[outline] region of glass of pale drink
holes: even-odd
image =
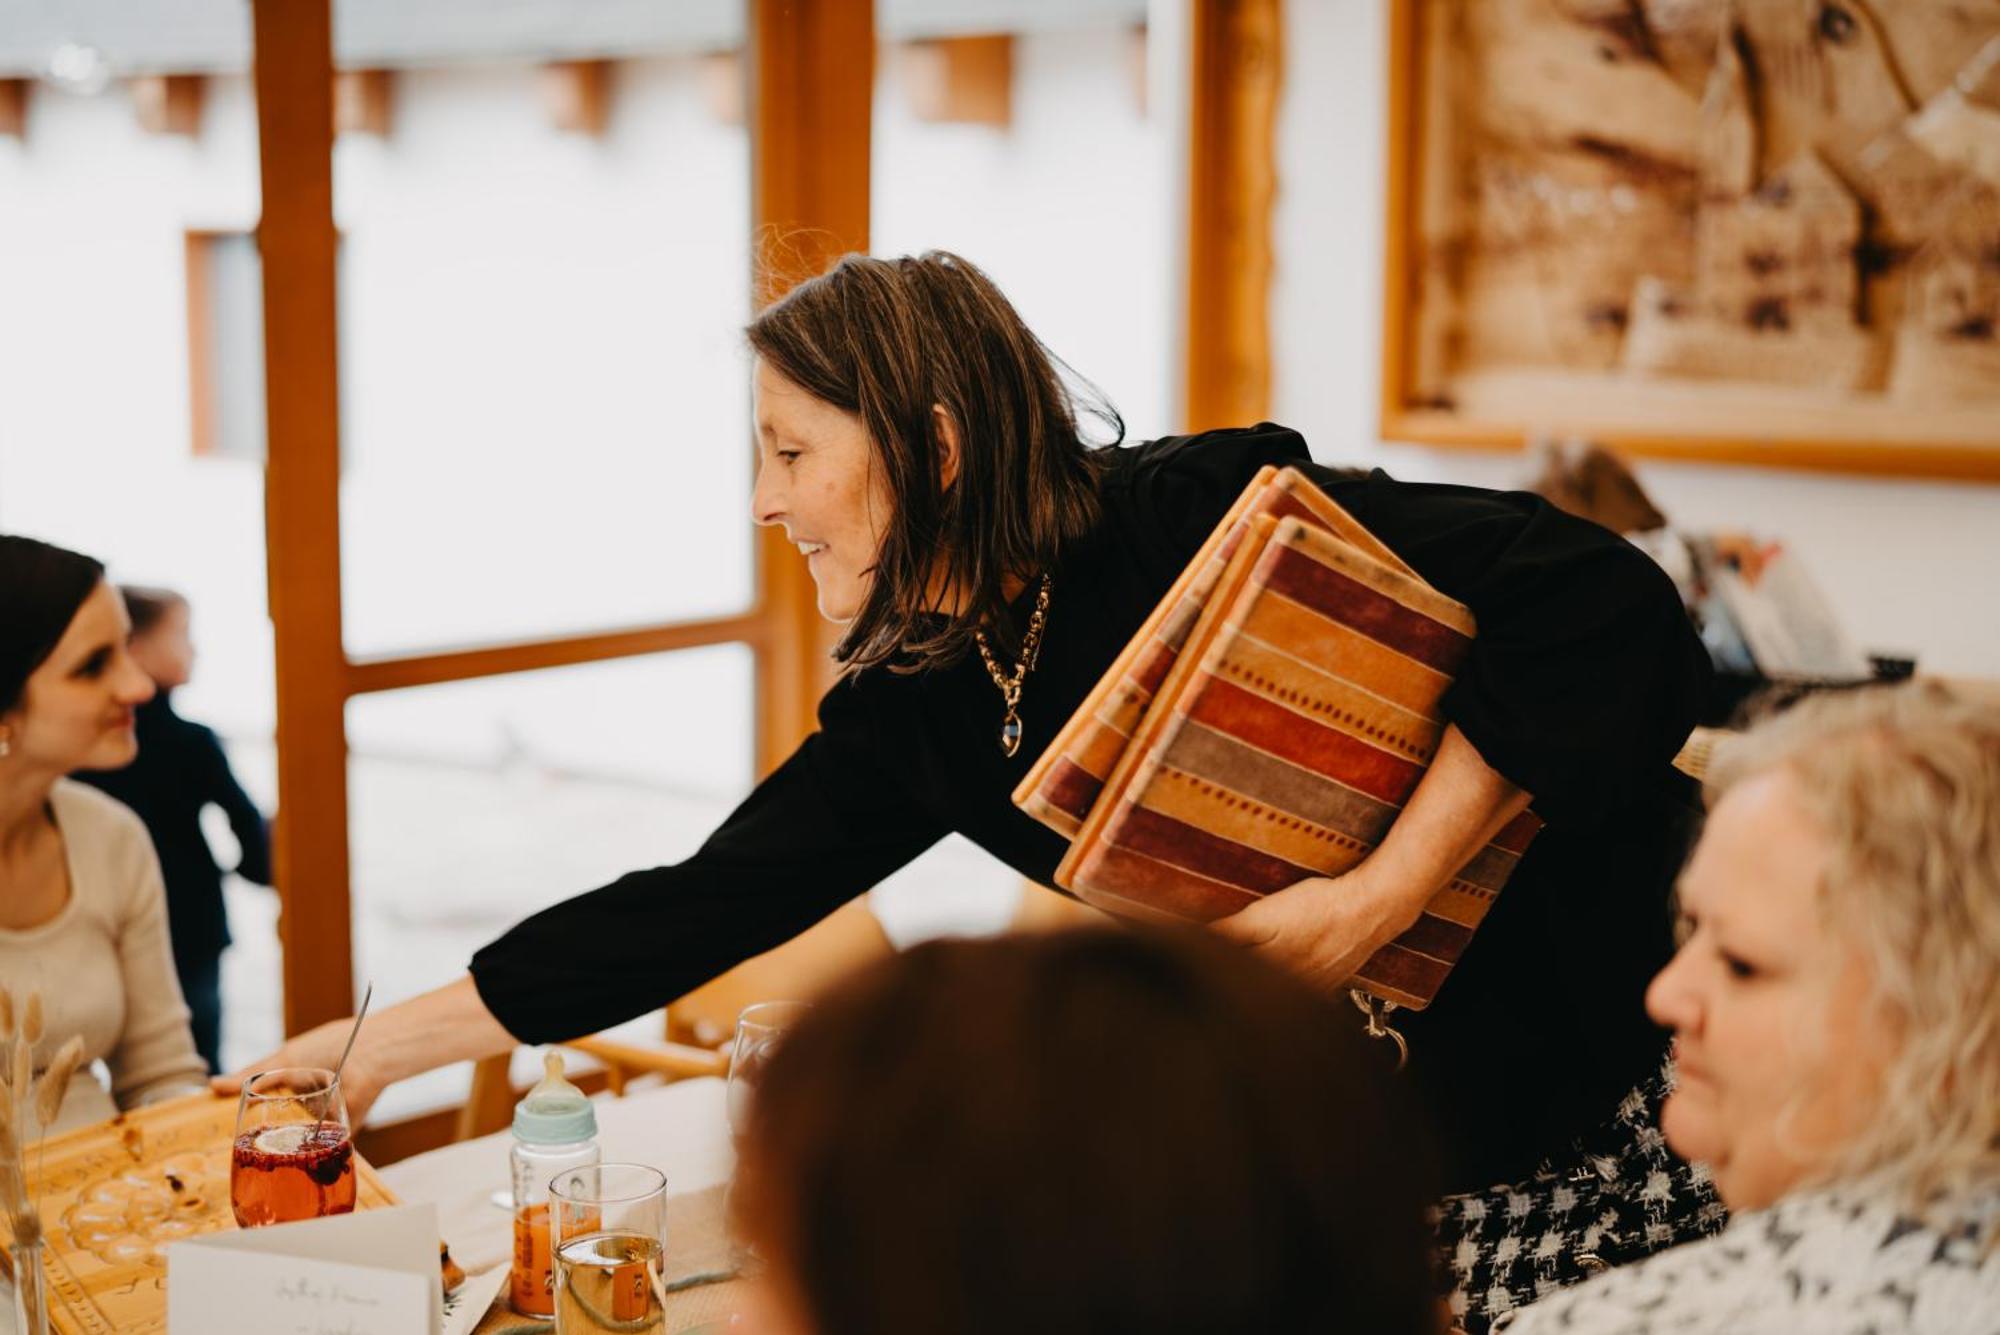
[[[606,1163],[564,1171],[550,1183],[550,1220],[554,1275],[556,1335],[665,1335],[664,1278],[666,1178],[658,1170],[640,1164]]]

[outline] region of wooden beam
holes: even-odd
[[[216,453],[216,406],[214,402],[212,240],[214,234],[190,231],[184,235],[184,265],[187,323],[191,454],[200,457]]]
[[[353,1005],[344,709],[347,667],[342,648],[339,503],[339,442],[335,256],[336,238],[332,209],[333,81],[329,0],[253,0],[253,59],[263,211],[259,231],[263,284],[267,422],[266,519],[268,582],[276,667],[278,818],[275,868],[281,903],[285,1025],[288,1035],[351,1012]]]
[[[1149,115],[1150,107],[1149,87],[1150,73],[1149,31],[1147,25],[1141,23],[1130,29],[1127,48],[1128,78],[1137,114],[1143,118]]]
[[[425,654],[362,659],[350,664],[347,688],[352,695],[556,667],[733,642],[759,642],[765,625],[754,613],[736,616],[542,640],[445,650]]]
[[[899,82],[915,119],[929,123],[979,124],[1004,129],[1012,125],[1013,37],[1009,33],[921,40],[902,43],[896,63]]]
[[[543,67],[540,73],[540,85],[543,104],[553,127],[559,131],[598,137],[604,133],[609,120],[611,61],[585,60],[553,63]]]
[[[18,78],[0,78],[0,136],[25,138],[31,85],[30,80]]]
[[[1411,383],[1412,320],[1416,275],[1411,263],[1411,242],[1414,225],[1416,131],[1419,112],[1416,61],[1419,37],[1417,0],[1393,0],[1388,7],[1385,148],[1384,280],[1380,342],[1380,393],[1378,432],[1386,441],[1405,438],[1391,431],[1405,411]]]
[[[1192,0],[1190,15],[1191,58],[1187,318],[1184,425],[1190,431],[1252,423],[1268,415],[1271,373],[1269,291],[1272,272],[1271,212],[1276,190],[1276,112],[1282,72],[1282,10],[1280,0]]]
[[[337,134],[357,133],[386,137],[392,132],[394,73],[386,69],[345,70],[337,74],[335,86],[335,124]]]
[[[199,75],[149,75],[130,80],[130,90],[138,120],[143,129],[153,134],[175,134],[192,137],[199,134],[205,87],[204,77]]]
[[[868,249],[875,22],[873,0],[749,0],[753,234],[762,240],[753,277],[759,305],[775,299],[800,279],[821,272],[839,254]],[[768,632],[758,655],[758,772],[774,769],[814,727],[816,702],[831,679],[830,634],[816,610],[816,595],[809,573],[779,528],[759,530],[759,613]]]

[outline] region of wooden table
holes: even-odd
[[[57,1253],[50,1299],[67,1307],[65,1328],[91,1335],[164,1335],[165,1245],[179,1237],[231,1226],[227,1193],[228,1154],[237,1103],[202,1094],[54,1139],[30,1166]],[[668,1279],[726,1268],[728,1253],[721,1234],[720,1198],[733,1164],[722,1081],[711,1077],[596,1102],[605,1161],[641,1161],[663,1170],[669,1181]],[[378,1171],[364,1165],[360,1177],[362,1207],[430,1201],[438,1207],[441,1233],[459,1264],[474,1273],[509,1262],[512,1218],[490,1198],[508,1185],[506,1132],[431,1152]],[[64,1221],[72,1204],[107,1186],[171,1197],[171,1209],[139,1212],[131,1236],[91,1236],[87,1247]],[[727,1317],[741,1293],[735,1283],[715,1283],[670,1295],[669,1333]],[[480,1335],[548,1330],[548,1324],[521,1320],[498,1304],[478,1327]],[[0,1281],[0,1335],[11,1330],[11,1294]]]
[[[163,1335],[165,1328],[166,1247],[183,1238],[236,1227],[229,1197],[230,1154],[238,1103],[201,1092],[50,1138],[28,1152],[28,1173],[48,1242],[47,1292],[55,1328],[78,1335]],[[362,1162],[357,1171],[360,1209],[394,1203],[373,1169]],[[11,1331],[13,1296],[9,1288],[0,1299],[0,1331]]]

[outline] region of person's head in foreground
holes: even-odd
[[[1816,697],[1755,728],[1720,754],[1707,829],[1680,883],[1686,942],[1648,992],[1649,1011],[1675,1034],[1679,1083],[1664,1109],[1663,1128],[1674,1149],[1711,1166],[1719,1192],[1734,1211],[1758,1209],[1807,1184],[1882,1172],[1898,1181],[1915,1201],[1943,1192],[1993,1187],[2000,1164],[2000,709],[1955,700],[1936,687],[1914,685]]]
[[[1014,1335],[1341,1330],[1397,1335],[1438,1330],[1428,1250],[1428,1159],[1422,1138],[1378,1047],[1301,985],[1245,952],[1202,937],[1099,929],[921,945],[854,978],[823,1000],[791,1034],[760,1086],[739,1179],[738,1207],[746,1233],[771,1262],[759,1335]]]

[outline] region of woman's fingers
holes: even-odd
[[[1276,928],[1267,921],[1267,915],[1259,912],[1262,902],[1249,906],[1229,916],[1212,921],[1209,925],[1212,930],[1242,945],[1256,947],[1269,944],[1276,936]]]
[[[293,1038],[273,1052],[234,1071],[212,1077],[209,1085],[219,1094],[232,1095],[239,1094],[244,1081],[258,1072],[286,1067],[310,1067],[330,1069],[338,1060],[352,1022],[350,1018],[324,1024]],[[350,1084],[355,1062],[351,1060],[342,1077],[343,1086]]]

